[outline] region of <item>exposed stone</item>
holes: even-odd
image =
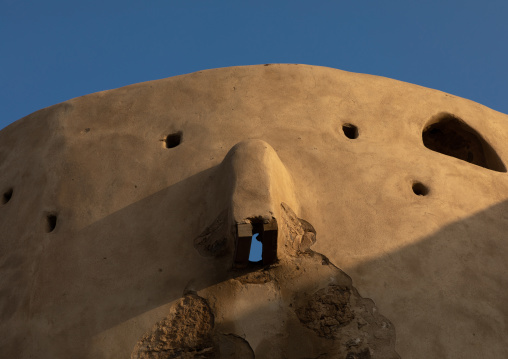
[[[212,337],[214,324],[214,317],[206,301],[202,298],[193,294],[187,294],[186,296],[175,303],[169,315],[154,326],[149,333],[145,334],[141,340],[137,343],[131,355],[131,359],[150,359],[197,358],[209,359],[216,357],[217,351]]]
[[[296,313],[301,322],[321,336],[328,338],[333,338],[336,334],[338,329],[350,323],[355,316],[351,310],[349,301],[350,297],[350,292],[348,288],[330,285],[328,287],[321,289],[309,298],[305,306],[296,309]]]

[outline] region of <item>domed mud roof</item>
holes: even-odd
[[[195,307],[202,317],[176,333],[171,354],[181,346],[204,356],[210,346],[212,355],[269,358],[285,353],[290,357],[317,357],[319,346],[348,358],[393,357],[416,358],[507,357],[508,249],[508,173],[508,116],[463,98],[391,79],[307,65],[274,64],[208,70],[86,95],[33,113],[0,131],[0,353],[9,358],[98,358],[157,357],[147,352],[161,344],[154,339],[181,316],[191,318]],[[255,231],[263,242],[263,259],[259,264],[248,261],[249,245]],[[343,314],[328,325],[314,315],[316,306],[331,306]],[[184,341],[191,327],[201,329],[192,345]],[[354,326],[363,337],[340,337]],[[317,257],[322,268],[307,261]],[[385,351],[376,340],[387,342]]]

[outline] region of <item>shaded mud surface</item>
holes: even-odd
[[[139,340],[130,359],[196,358],[255,358],[255,352],[243,333],[223,333],[218,330],[214,310],[229,310],[220,303],[226,303],[239,295],[238,290],[246,291],[257,286],[271,285],[280,294],[280,314],[288,324],[281,326],[280,334],[272,339],[271,346],[278,349],[269,351],[256,350],[256,357],[263,359],[294,357],[296,352],[299,358],[388,359],[401,358],[395,351],[395,329],[390,321],[379,313],[373,301],[362,297],[352,283],[351,278],[322,255],[311,250],[310,246],[316,242],[316,232],[311,224],[297,217],[289,207],[283,204],[283,218],[279,222],[280,258],[277,264],[269,266],[256,265],[235,272],[233,278],[224,282],[221,290],[212,287],[205,290],[203,296],[190,292],[173,304],[168,316],[157,323]],[[204,237],[208,248],[215,248],[215,242],[224,242],[223,235],[214,235],[214,230],[209,230]],[[299,351],[299,334],[312,341],[312,352]],[[218,229],[226,222],[223,218],[212,226]],[[206,297],[212,293],[214,305],[210,305]],[[263,298],[253,298],[259,302]]]

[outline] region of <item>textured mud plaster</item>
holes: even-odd
[[[310,245],[316,243],[316,232],[314,228],[308,221],[298,218],[289,206],[283,202],[282,206],[282,218],[283,228],[282,233],[286,238],[286,259],[283,263],[287,270],[293,270],[297,275],[290,279],[285,277],[279,279],[279,285],[292,291],[292,301],[289,305],[302,325],[311,330],[319,337],[325,338],[324,342],[317,340],[315,345],[328,355],[323,357],[374,358],[394,359],[400,356],[394,351],[395,341],[395,329],[390,321],[379,313],[373,301],[362,297],[353,285],[350,277],[330,262],[328,258],[310,249]],[[298,288],[297,284],[289,288],[293,281],[298,282],[298,276],[313,278],[318,284],[312,288]]]
[[[281,251],[287,255],[292,256],[296,256],[301,253],[309,251],[311,246],[316,242],[316,232],[313,226],[305,220],[298,218],[289,205],[283,202],[281,205],[281,213],[282,219],[280,227],[280,236],[281,238],[280,243]]]
[[[199,236],[194,239],[194,245],[201,255],[206,256],[223,256],[228,250],[234,237],[234,232],[229,219],[229,210],[224,210],[219,215]]]
[[[309,328],[313,330],[321,336],[328,338],[332,338],[337,333],[338,329],[350,323],[355,318],[350,306],[350,292],[349,288],[340,286],[329,286],[321,289],[310,298],[305,305],[297,309],[296,313],[301,322]]]
[[[254,358],[253,352],[249,345],[244,339],[233,334],[225,334],[214,332],[214,316],[206,300],[193,293],[189,293],[175,303],[173,305],[168,316],[159,322],[146,334],[137,343],[131,355],[131,359],[174,359],[178,358],[191,359],[213,359],[217,358],[230,359],[247,359]]]
[[[310,246],[316,242],[316,231],[310,222],[298,217],[286,202],[280,205],[280,239],[282,243],[279,262],[273,265],[230,270],[231,279],[196,293],[192,292],[174,303],[168,316],[159,322],[139,340],[132,354],[132,359],[193,358],[250,358],[267,359],[294,358],[337,358],[364,359],[368,358],[389,359],[399,358],[394,349],[395,331],[390,321],[378,313],[373,301],[361,297],[346,274],[336,267],[324,256],[311,250]],[[202,238],[221,237],[213,232],[224,232],[223,220],[214,222]]]
[[[394,349],[395,339],[395,329],[389,320],[378,313],[374,304],[370,299],[362,298],[354,287],[349,288],[344,286],[330,285],[319,290],[305,299],[300,298],[294,305],[296,315],[302,324],[313,331],[320,337],[325,338],[331,342],[323,345],[323,349],[327,349],[328,353],[345,354],[347,358],[400,358]],[[297,293],[296,297],[301,296]]]
[[[390,321],[380,314],[372,301],[361,296],[352,284],[352,279],[332,264],[328,258],[309,249],[316,241],[316,231],[311,223],[298,217],[287,203],[282,203],[279,210],[279,261],[274,265],[230,270],[233,278],[200,291],[199,295],[208,300],[214,312],[215,332],[230,334],[218,337],[215,333],[215,349],[217,358],[227,358],[237,356],[246,348],[251,348],[257,359],[304,358],[370,358],[389,359],[400,358],[394,349],[396,331]],[[224,343],[232,341],[237,344],[226,347]]]
[[[145,335],[137,344],[131,356],[131,359],[158,359],[181,358],[215,358],[216,350],[214,342],[212,338],[214,323],[214,317],[206,301],[198,296],[193,294],[188,294],[177,302],[172,308],[170,315],[155,325],[150,332]]]
[[[248,342],[244,339],[236,335],[232,334],[219,334],[215,336],[215,339],[220,351],[220,356],[217,356],[217,358],[224,359],[254,359],[254,353]]]
[[[369,359],[373,357],[370,355],[370,351],[367,349],[365,349],[359,352],[349,352],[346,357],[345,359]]]

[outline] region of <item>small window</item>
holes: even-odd
[[[277,262],[277,224],[275,219],[265,224],[264,219],[250,219],[251,223],[245,223],[237,224],[237,234],[235,251],[234,268],[246,268],[250,265],[261,263],[263,265],[269,265]]]

